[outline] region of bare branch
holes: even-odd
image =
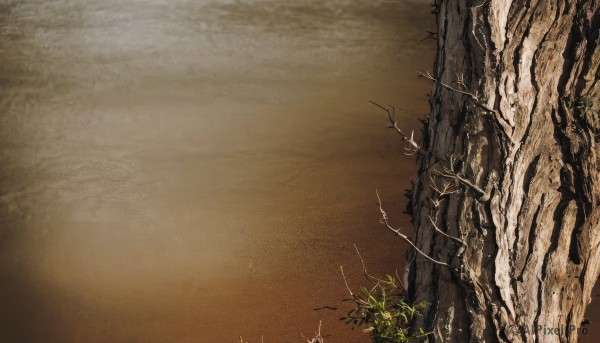
[[[340,266],[341,273],[346,287],[348,291],[352,298],[352,300],[358,304],[360,303],[361,304],[366,305],[367,303],[356,294],[353,293],[350,288],[347,281],[347,278],[343,270],[343,266]]]
[[[452,170],[447,168],[444,168],[443,172],[436,171],[439,175],[444,177],[453,179],[475,190],[481,194],[481,195],[485,194],[485,190],[482,189],[465,178],[460,176],[459,174]]]
[[[464,74],[461,73],[460,76],[457,72],[456,75],[456,79],[455,83],[460,86],[466,91],[471,94],[473,94],[470,90],[466,85],[465,81],[464,80]],[[473,95],[477,96],[477,94],[475,94]]]
[[[484,104],[478,99],[477,95],[467,90],[461,90],[444,83],[434,77],[428,71],[424,74],[419,72],[419,76],[426,78],[438,84],[442,87],[460,94],[468,96],[475,104],[477,106],[489,112],[493,113],[497,113],[497,111],[489,107]],[[466,88],[464,85],[464,79],[461,79],[458,83]]]
[[[446,237],[455,241],[464,246],[468,247],[466,243],[462,240],[454,236],[448,234],[444,232],[440,229],[439,228],[432,217],[428,215],[428,217],[432,225],[436,231]]]
[[[408,237],[400,232],[400,229],[396,229],[391,226],[389,222],[386,214],[381,205],[381,200],[377,191],[376,191],[379,207],[382,217],[380,221],[385,227],[404,240],[420,254],[428,260],[436,264],[440,265],[445,266],[455,271],[458,271],[450,265],[446,263],[436,260],[429,256],[418,248]]]
[[[302,335],[303,338],[307,340],[308,343],[324,343],[324,339],[321,335],[321,326],[322,322],[320,320],[319,322],[318,331],[316,334],[315,338],[311,339],[308,339]]]
[[[440,81],[440,80],[434,77],[427,70],[425,74],[419,72],[419,76],[430,80],[451,91],[464,95],[468,96],[473,102],[475,106],[493,114],[496,121],[501,127],[501,131],[511,142],[515,143],[510,133],[512,130],[511,126],[507,120],[503,118],[499,112],[491,108],[480,101],[477,93],[473,93],[467,88],[462,74],[456,82],[459,86],[463,87],[465,90],[458,89]]]
[[[477,201],[482,202],[487,202],[491,198],[492,192],[496,185],[497,178],[497,172],[493,170],[489,174],[486,185],[484,189],[478,186],[459,174],[454,167],[456,159],[453,155],[450,158],[449,167],[445,167],[440,171],[435,169],[431,172],[443,177],[456,181],[455,182],[463,184],[473,189],[477,192]],[[440,189],[434,179],[430,175],[430,184],[432,189],[433,189],[441,195],[450,194],[445,192],[449,190],[446,188]],[[439,200],[435,200],[431,199],[435,207],[439,207]]]
[[[430,185],[432,189],[438,193],[438,198],[454,193],[458,191],[457,185],[457,181],[452,178],[451,181],[444,181],[444,179],[441,180],[441,185],[438,185],[438,183],[433,176],[433,173],[427,172],[430,181]],[[439,203],[439,200],[431,200]]]
[[[462,245],[457,256],[462,254],[462,253],[468,245],[461,239],[457,237],[450,235],[439,228],[436,222],[438,215],[438,209],[440,206],[441,201],[440,198],[458,191],[456,187],[457,179],[451,179],[454,181],[448,182],[444,182],[442,179],[442,187],[438,187],[437,183],[433,176],[429,173],[430,184],[431,188],[438,193],[436,197],[431,197],[430,200],[432,202],[434,214],[435,219],[428,215],[428,218],[436,231],[444,236],[457,242]],[[454,164],[454,159],[452,155],[450,163],[452,167]]]
[[[406,155],[412,155],[418,152],[425,153],[422,149],[414,139],[414,131],[412,131],[410,137],[408,136],[399,128],[395,119],[395,112],[396,108],[392,106],[387,108],[373,101],[369,101],[370,103],[386,112],[388,116],[390,123],[388,127],[395,129],[401,137],[403,142],[408,143],[405,147]]]
[[[382,203],[380,197],[378,193],[378,191],[376,188],[376,194],[378,201],[379,209],[381,213],[382,217],[381,220],[388,220],[388,218],[386,212],[384,211],[382,207]]]
[[[454,166],[456,162],[456,158],[452,155],[449,162],[449,167],[443,167],[442,171],[433,169],[433,173],[434,173],[442,177],[454,180],[456,182],[461,183],[473,189],[482,195],[486,194],[486,191],[481,188],[462,176],[456,171]],[[432,182],[432,188],[440,194],[444,195],[444,190],[440,190],[434,180],[430,178]]]
[[[383,283],[391,284],[391,282],[387,280],[380,279],[376,277],[369,274],[366,267],[364,260],[361,255],[356,245],[354,243],[354,247],[359,258],[360,259],[363,270],[363,272],[366,278],[370,281],[376,284]],[[398,278],[398,280],[402,287],[404,291],[406,291],[406,287],[405,286],[400,278]]]
[[[346,287],[349,292],[349,294],[353,297],[354,297],[354,293],[351,290],[348,284],[347,279],[345,275],[343,270],[343,266],[340,266],[341,273]]]
[[[366,267],[364,260],[361,255],[355,243],[354,246],[354,247],[357,254],[361,262],[361,265],[363,269],[363,272],[366,278],[371,281],[375,283],[378,282],[385,282],[385,280],[382,280],[369,274]]]
[[[402,278],[398,275],[398,269],[395,270],[395,275],[397,278],[397,279],[404,291],[404,292],[408,292],[408,291],[403,281],[402,282]]]

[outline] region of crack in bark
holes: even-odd
[[[537,167],[541,157],[541,154],[537,154],[529,164],[524,174],[522,186],[525,196],[525,200],[521,204],[518,215],[516,224],[517,228],[523,227],[522,226],[521,218],[527,214],[529,204],[532,200],[528,197],[530,185],[533,181],[533,179],[536,175],[537,171]],[[519,260],[519,254],[520,250],[519,247],[522,243],[520,239],[520,230],[515,230],[515,241],[513,245],[513,254],[512,259],[515,263],[515,268]],[[530,233],[534,229],[530,227]],[[516,295],[518,290],[514,289]],[[538,208],[539,211],[539,205]]]
[[[536,240],[536,232],[538,225],[537,221],[541,209],[544,203],[545,198],[543,197],[546,195],[542,195],[542,198],[535,212],[533,217],[532,224],[529,234],[528,245],[528,249],[526,255],[526,259],[521,270],[517,279],[521,282],[523,282],[523,275],[527,267],[532,255]]]

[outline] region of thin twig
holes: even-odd
[[[352,292],[347,281],[347,278],[343,270],[343,266],[340,266],[341,273],[346,287],[354,302],[359,303],[366,305],[368,303],[367,302],[363,300],[357,295]]]
[[[454,236],[448,234],[444,232],[440,229],[439,228],[431,216],[428,215],[428,217],[431,223],[436,231],[444,236],[457,242],[467,247],[468,247],[466,243],[462,240],[461,239]]]
[[[446,263],[436,260],[429,256],[418,248],[407,236],[401,233],[399,229],[395,229],[390,225],[386,214],[381,205],[381,200],[376,189],[376,192],[380,211],[382,215],[380,222],[387,228],[395,234],[400,237],[404,240],[415,249],[415,250],[429,261],[439,265],[445,266],[455,271],[458,271],[450,265]]]
[[[388,280],[384,280],[376,277],[369,274],[365,264],[364,260],[357,247],[354,243],[354,247],[359,258],[360,259],[364,274],[367,279],[375,284],[375,288],[381,283],[383,283],[390,284],[396,288],[399,288],[393,283],[392,283]],[[398,281],[402,287],[402,288],[406,293],[406,288],[403,283],[401,279],[398,277]],[[398,276],[397,274],[396,272],[396,276]]]
[[[386,112],[388,116],[390,123],[389,127],[395,129],[401,137],[404,142],[408,143],[408,145],[405,149],[407,155],[412,155],[418,152],[426,154],[414,139],[414,131],[412,131],[410,137],[408,136],[399,128],[395,119],[395,112],[396,108],[391,105],[389,109],[375,102],[370,100],[369,103],[370,103]]]
[[[321,335],[321,326],[322,322],[320,320],[319,322],[318,331],[315,338],[311,339],[312,340],[307,339],[307,342],[310,343],[324,343],[324,339]],[[304,338],[306,339],[305,336]]]
[[[306,339],[308,343],[324,343],[324,339],[321,335],[321,321],[319,321],[318,332],[316,333],[316,337],[312,339],[307,339],[301,332],[301,336],[305,339]]]
[[[481,188],[462,176],[455,170],[456,159],[453,154],[448,163],[450,167],[443,167],[442,171],[436,170],[434,168],[433,173],[434,173],[442,177],[452,179],[457,182],[461,183],[473,189],[482,195],[483,195],[487,192]],[[431,187],[436,191],[441,194],[440,190],[435,187]],[[429,180],[433,181],[433,185],[435,185],[435,181],[431,178]]]
[[[446,195],[452,194],[458,192],[456,181],[452,178],[453,181],[449,182],[444,182],[442,179],[442,187],[440,188],[437,183],[433,176],[433,172],[428,172],[427,174],[429,178],[431,188],[438,193],[438,199]],[[436,204],[436,208],[439,204],[439,200],[431,200]],[[436,171],[436,173],[440,173]]]
[[[476,95],[469,91],[461,90],[444,83],[434,77],[428,71],[425,73],[419,73],[419,76],[426,78],[434,82],[447,89],[467,96],[472,99],[475,105],[487,111],[492,113],[496,113],[496,110],[492,109],[481,102]],[[464,81],[462,83],[464,86]]]
[[[434,77],[428,71],[425,74],[420,72],[418,76],[426,78],[434,82],[447,89],[469,97],[473,102],[475,106],[487,111],[493,114],[496,121],[501,127],[501,131],[511,142],[515,143],[510,133],[512,130],[510,123],[505,119],[501,115],[499,112],[481,102],[477,94],[473,94],[466,86],[463,79],[458,81],[459,85],[468,90],[461,90],[451,86],[442,82],[438,79]]]
[[[495,171],[491,171],[488,177],[487,183],[484,189],[478,186],[467,179],[463,177],[454,169],[454,166],[456,159],[451,155],[449,165],[451,166],[448,168],[444,166],[443,171],[435,170],[433,172],[442,177],[453,179],[457,182],[461,183],[475,190],[478,194],[477,200],[480,202],[484,202],[489,201],[493,190],[496,184],[497,178],[497,174]],[[434,190],[442,195],[444,195],[441,190],[440,191],[432,177],[430,177],[431,185]],[[439,205],[439,200],[432,201],[436,207]]]
[[[459,174],[452,170],[447,168],[444,168],[443,172],[436,171],[439,175],[447,178],[451,178],[465,185],[470,187],[478,192],[482,195],[485,194],[485,190],[482,189],[478,186],[472,183],[472,182],[465,178],[460,176]]]
[[[398,269],[395,269],[395,275],[404,292],[406,293],[408,292],[406,287],[402,279],[398,274]]]
[[[354,247],[359,258],[360,259],[364,274],[367,279],[375,283],[380,282],[388,282],[385,280],[383,280],[369,274],[366,267],[364,260],[361,255],[355,243],[354,246]]]
[[[340,266],[341,273],[346,287],[352,297],[354,297],[354,293],[351,290],[348,284],[347,279],[345,275],[343,270],[343,266]]]

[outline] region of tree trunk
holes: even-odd
[[[409,271],[409,296],[413,302],[428,301],[430,305],[415,326],[433,331],[435,342],[575,342],[592,289],[599,275],[600,246],[600,66],[600,0],[437,0],[434,6],[437,17],[437,54],[432,77],[436,80],[430,97],[431,113],[423,133],[423,145],[418,162],[418,179],[411,193],[409,206],[415,228],[413,236],[416,246],[436,260],[450,263],[457,270],[433,263],[416,253]],[[467,247],[439,233],[434,226],[464,241]]]

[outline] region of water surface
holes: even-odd
[[[402,195],[413,172],[413,159],[403,156],[399,138],[385,128],[385,115],[366,102],[371,99],[405,108],[399,120],[404,129],[419,128],[417,118],[427,111],[425,94],[431,85],[416,78],[416,71],[430,68],[433,52],[432,42],[420,41],[433,26],[428,1],[368,0],[289,1],[89,0],[5,0],[0,3],[0,177],[0,300],[3,305],[0,322],[4,342],[237,342],[240,335],[253,342],[299,342],[314,332],[320,319],[330,342],[367,342],[367,336],[337,321],[349,306],[338,301],[347,295],[338,267],[345,264],[352,285],[365,284],[352,245],[357,243],[373,273],[392,272],[402,264],[404,245],[381,229],[374,197],[378,188],[396,224],[407,226]],[[338,311],[311,309],[325,305],[338,306]]]

